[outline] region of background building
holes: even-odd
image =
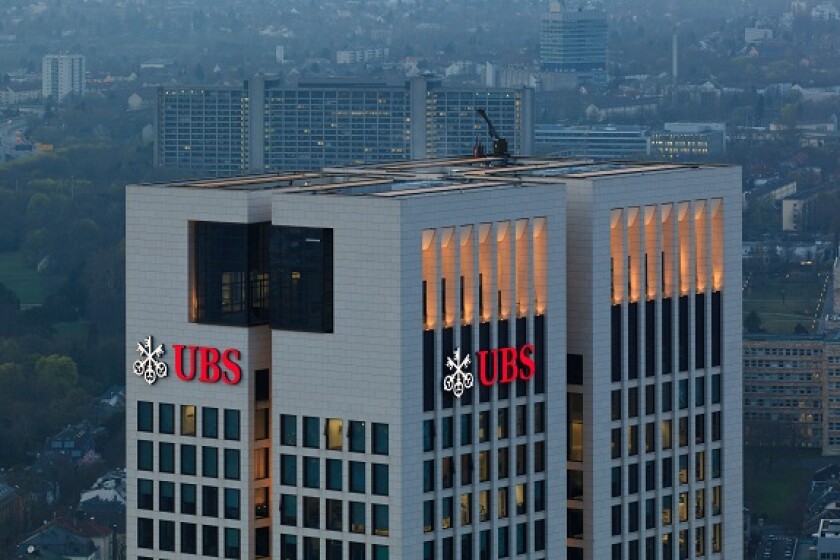
[[[50,98],[55,102],[60,103],[69,95],[81,96],[85,94],[86,88],[85,75],[85,56],[78,54],[62,54],[58,55],[47,55],[43,57],[42,66],[42,96],[45,100]]]
[[[600,159],[640,158],[650,154],[650,140],[645,127],[624,125],[588,126],[567,126],[556,124],[537,124],[535,128],[535,147],[538,153],[562,156],[584,157]]]
[[[651,138],[651,155],[657,158],[684,161],[710,161],[726,153],[726,129],[724,123],[665,123],[664,130],[652,133]]]
[[[605,84],[607,76],[606,68],[607,58],[607,29],[606,12],[601,8],[575,0],[565,3],[551,2],[549,12],[542,16],[540,30],[540,66],[542,71],[564,73],[575,73],[579,83]]]
[[[485,109],[502,137],[507,139],[513,154],[525,155],[533,152],[534,118],[533,89],[448,87],[436,80],[417,78],[399,85],[351,80],[332,80],[288,85],[279,80],[257,77],[247,81],[243,87],[197,87],[159,88],[156,114],[155,165],[201,174],[222,176],[253,172],[318,169],[329,166],[362,164],[470,154],[479,138],[486,146],[493,146],[486,124],[475,112],[476,107]]]
[[[473,158],[393,163],[298,173],[127,187],[127,376],[128,496],[128,556],[141,560],[177,552],[180,559],[202,556],[302,558],[473,558],[586,559],[684,556],[741,559],[740,178],[737,168],[662,164],[590,164],[563,160]]]

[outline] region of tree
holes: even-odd
[[[764,332],[762,325],[762,320],[759,314],[753,309],[744,319],[744,329],[749,333],[760,333]]]

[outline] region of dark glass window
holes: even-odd
[[[137,406],[137,429],[141,432],[151,432],[154,430],[153,423],[153,403],[145,401],[138,401]]]
[[[270,436],[270,410],[267,408],[261,408],[254,411],[254,439],[257,441],[268,439]]]
[[[380,545],[374,544],[372,547],[372,560],[389,560],[389,550],[388,546],[384,545]]]
[[[372,504],[372,534],[380,536],[389,536],[389,509],[387,505],[379,504]]]
[[[335,490],[339,491],[342,490],[342,464],[341,460],[335,459],[326,459],[326,486],[328,490]]]
[[[306,488],[319,488],[320,484],[320,472],[319,459],[314,457],[303,457],[303,483]]]
[[[344,557],[342,555],[343,543],[339,540],[327,539],[325,542],[326,556],[326,560],[344,560]]]
[[[240,438],[240,411],[238,410],[224,409],[224,438],[227,440],[234,440],[238,441]]]
[[[433,411],[435,406],[435,397],[438,389],[435,378],[435,334],[434,330],[425,330],[423,336],[423,411]]]
[[[202,553],[204,556],[217,557],[219,553],[218,531],[218,527],[205,525],[206,526],[202,526]]]
[[[159,499],[159,509],[163,512],[175,512],[175,484],[172,482],[167,482],[163,481],[159,483],[159,490],[160,494]]]
[[[151,441],[147,441],[140,439],[142,440],[137,440],[137,470],[146,471],[154,470],[154,448]]]
[[[508,531],[508,527],[499,527],[497,530],[497,542],[498,558],[505,558],[509,557]]]
[[[281,524],[292,526],[297,526],[297,496],[294,495],[282,494],[280,504]]]
[[[583,385],[583,356],[576,354],[567,354],[567,384]]]
[[[365,551],[365,544],[357,542],[349,542],[349,560],[366,560]]]
[[[453,419],[450,415],[441,419],[441,444],[443,449],[450,449],[453,445]]]
[[[202,476],[214,478],[218,477],[218,449],[215,447],[202,446]]]
[[[240,490],[236,489],[226,488],[224,491],[224,515],[225,519],[232,519],[236,520],[240,519]]]
[[[224,449],[224,478],[230,480],[240,480],[240,451],[235,449]]]
[[[303,421],[304,439],[303,443],[304,447],[313,448],[317,449],[320,445],[319,418],[315,417],[304,417]]]
[[[137,531],[138,539],[138,547],[143,548],[150,549],[154,548],[154,527],[152,519],[140,518],[139,517],[137,526],[138,532]]]
[[[219,495],[218,488],[214,486],[202,486],[202,515],[212,517],[218,517],[219,509]]]
[[[280,456],[281,462],[281,485],[296,486],[297,484],[297,469],[296,456],[283,454]]]
[[[181,508],[180,512],[183,514],[194,515],[197,511],[196,507],[197,501],[197,489],[195,484],[181,484]]]
[[[316,529],[320,528],[320,522],[319,499],[316,497],[309,497],[305,496],[303,499],[303,522],[305,528],[309,528]]]
[[[365,503],[361,502],[351,502],[349,504],[349,531],[355,533],[365,533]]]
[[[389,474],[388,465],[380,464],[372,464],[372,494],[386,496],[389,494]]]
[[[159,471],[163,473],[175,473],[174,443],[159,442]]]
[[[268,256],[270,223],[241,224],[206,222],[193,222],[192,229],[193,269],[192,274],[193,305],[191,319],[196,322],[244,326],[266,324],[269,318],[269,277]]]
[[[303,560],[320,560],[320,539],[313,537],[304,537],[304,545]]]
[[[168,551],[175,552],[175,523],[172,521],[159,520],[159,549],[163,551]]]
[[[372,436],[373,441],[372,450],[372,454],[389,455],[389,428],[387,424],[373,423]]]
[[[255,556],[259,558],[270,556],[270,545],[271,541],[270,536],[270,527],[258,527],[255,532]]]
[[[206,438],[218,438],[218,409],[210,407],[202,407],[202,436]]]
[[[334,531],[343,531],[343,524],[342,520],[343,516],[342,509],[342,500],[327,499],[325,503],[326,509],[325,515],[326,529]]]
[[[225,528],[224,533],[224,542],[225,540],[224,549],[225,559],[240,559],[240,529]]]
[[[297,435],[296,416],[283,414],[281,417],[281,435],[280,433],[281,441],[281,445],[288,446],[296,446]]]
[[[138,479],[138,498],[137,505],[138,509],[153,510],[154,508],[154,488],[153,481],[145,479]]]
[[[349,424],[348,438],[349,442],[349,451],[364,453],[365,451],[365,423],[358,421],[350,421]]]
[[[281,540],[281,559],[297,559],[297,537],[293,535],[282,535]]]
[[[175,420],[174,405],[161,403],[159,406],[159,432],[166,434],[175,434]]]
[[[351,461],[349,463],[349,487],[350,492],[359,493],[365,493],[365,463],[361,462]]]
[[[255,371],[255,401],[259,402],[262,401],[268,401],[270,398],[270,373],[268,369],[264,369]]]
[[[197,536],[196,525],[193,523],[181,523],[181,543],[180,550],[182,553],[195,554],[197,553]]]
[[[181,445],[181,474],[186,475],[196,475],[196,446],[192,445]]]
[[[424,421],[423,426],[423,451],[434,451],[434,437],[435,433],[434,420],[430,419]]]
[[[276,329],[318,332],[333,332],[333,229],[274,226],[271,233],[272,294],[271,326]]]

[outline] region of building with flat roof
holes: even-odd
[[[607,77],[607,25],[606,12],[601,7],[577,2],[551,2],[547,13],[542,15],[540,27],[540,69],[547,72],[568,73],[575,73],[579,82],[601,84],[605,84]]]
[[[144,560],[161,556],[306,559],[469,558],[587,559],[668,558],[741,559],[740,169],[733,167],[482,157],[329,168],[315,172],[127,186],[127,467],[129,557]]]
[[[535,129],[535,147],[539,154],[550,154],[568,157],[583,157],[597,159],[641,158],[650,155],[650,141],[646,127],[623,125],[585,126],[568,126],[557,124],[536,124]]]
[[[681,161],[709,161],[726,153],[726,131],[724,123],[665,123],[663,130],[651,133],[651,155],[657,158]]]
[[[309,170],[338,165],[354,165],[470,154],[479,139],[487,146],[493,145],[485,121],[475,113],[477,108],[485,109],[501,137],[507,138],[512,154],[529,156],[533,152],[534,118],[533,90],[528,88],[477,88],[444,86],[440,81],[423,77],[399,84],[352,80],[303,81],[290,85],[276,79],[254,77],[240,87],[159,87],[155,126],[155,165],[211,176],[227,176],[252,172]]]
[[[86,91],[85,75],[86,76],[85,57],[80,54],[58,54],[56,55],[45,55],[42,60],[42,96],[44,100],[50,99],[56,103],[61,103],[69,95],[83,96]]]

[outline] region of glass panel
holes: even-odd
[[[437,271],[438,266],[437,259],[437,253],[438,245],[435,240],[436,232],[434,229],[427,229],[423,231],[421,251],[422,265],[422,313],[424,329],[433,329],[437,323],[438,298],[437,291],[438,282],[437,281],[438,276]]]
[[[343,442],[343,422],[341,419],[329,418],[326,425],[327,449],[332,450],[341,450]]]
[[[188,436],[196,436],[196,407],[192,405],[183,405],[180,407],[181,411],[181,435]]]

